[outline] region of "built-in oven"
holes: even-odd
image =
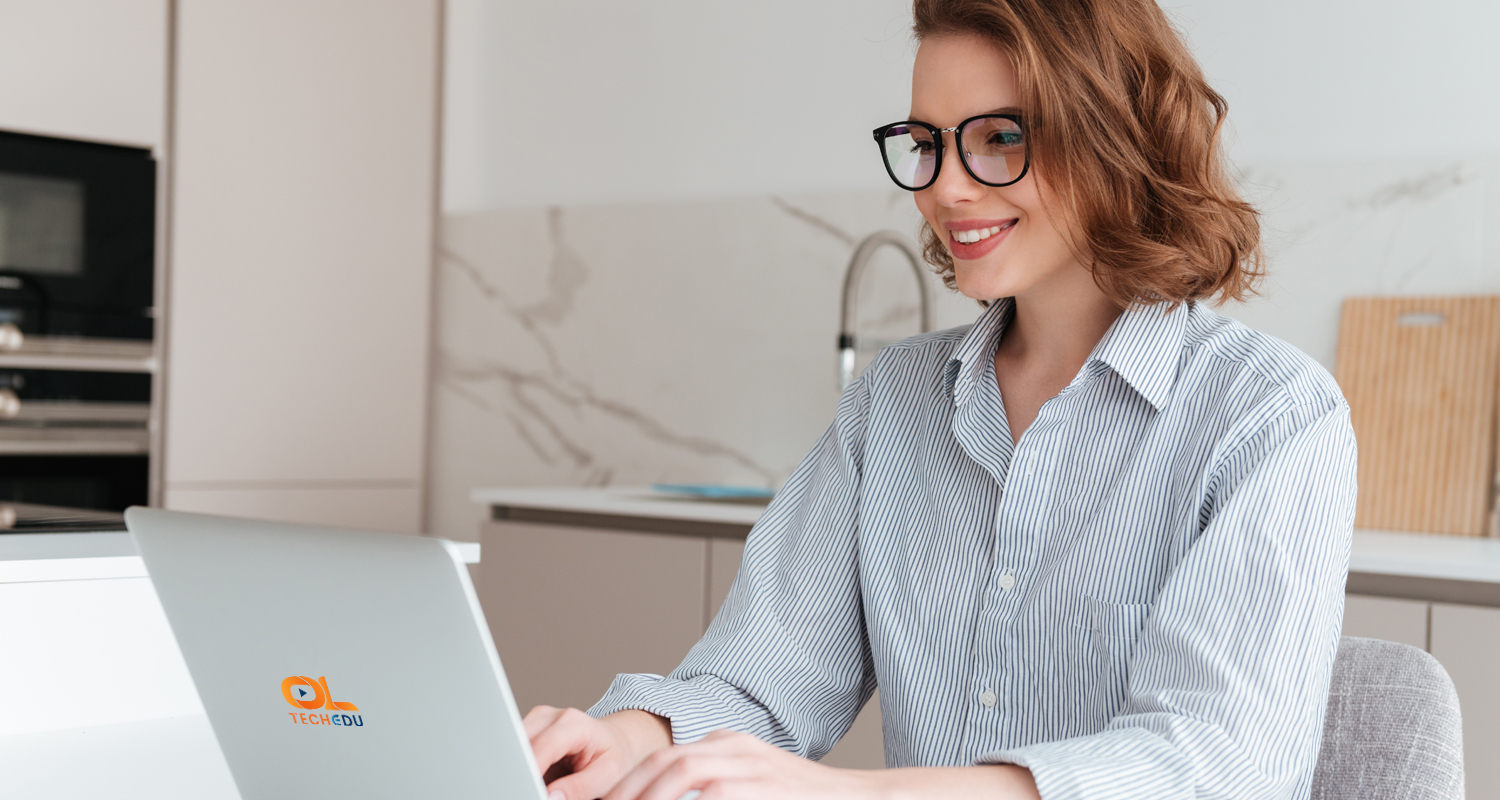
[[[11,323],[26,334],[144,340],[152,339],[153,271],[156,165],[149,150],[0,131],[0,323]]]
[[[148,500],[154,323],[156,165],[150,150],[0,131],[0,500],[113,510]]]

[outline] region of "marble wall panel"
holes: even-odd
[[[1246,170],[1243,182],[1251,198],[1262,208],[1269,269],[1262,296],[1242,305],[1224,305],[1222,312],[1302,348],[1329,369],[1334,370],[1340,304],[1349,296],[1471,294],[1500,292],[1500,261],[1494,254],[1500,239],[1500,223],[1494,218],[1498,174],[1489,158],[1461,161],[1396,160],[1376,162],[1267,165]]]
[[[694,202],[511,210],[445,216],[439,270],[429,530],[439,535],[471,540],[484,510],[468,501],[469,490],[479,486],[636,485],[660,481],[779,485],[829,423],[837,398],[835,345],[842,273],[859,238],[887,227],[914,237],[918,220],[908,193],[893,191]],[[1269,271],[1262,297],[1220,311],[1298,346],[1333,369],[1340,302],[1352,295],[1500,292],[1500,160],[1479,158],[1455,161],[1394,160],[1375,162],[1258,165],[1242,173],[1247,192],[1263,209]],[[909,268],[892,250],[877,255],[861,294],[858,330],[869,350],[917,331],[915,295]],[[980,310],[929,275],[937,328],[968,324]]]
[[[452,538],[472,538],[482,510],[467,500],[472,486],[647,484],[653,482],[716,482],[774,487],[783,481],[831,420],[838,395],[836,343],[842,274],[858,240],[877,229],[894,229],[914,237],[918,220],[909,193],[895,192],[756,198],[709,203],[649,204],[504,211],[449,215],[444,219],[438,279],[438,322],[429,531]],[[858,329],[865,342],[876,345],[918,332],[912,271],[893,248],[877,254],[862,288]],[[937,328],[968,324],[980,311],[976,304],[949,292],[929,272]]]

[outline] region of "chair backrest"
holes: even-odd
[[[1450,677],[1434,657],[1418,648],[1382,640],[1342,637],[1333,670],[1321,749],[1312,785],[1312,800],[1461,800],[1464,796],[1463,744],[1459,702]]]

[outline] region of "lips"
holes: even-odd
[[[946,226],[949,231],[949,247],[955,258],[969,260],[981,257],[992,251],[1005,239],[1018,222],[1018,218],[1006,220],[969,220],[950,223]]]

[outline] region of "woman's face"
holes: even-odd
[[[952,133],[945,133],[944,159],[934,185],[915,193],[916,206],[953,256],[957,288],[966,296],[981,300],[1022,295],[1051,286],[1060,290],[1090,276],[1069,248],[1061,215],[1048,208],[1052,193],[1037,172],[1035,163],[1020,182],[997,188],[978,183],[964,170]],[[915,60],[910,118],[948,129],[975,115],[1019,110],[1019,100],[1014,70],[1008,58],[990,42],[973,35],[934,36],[922,41]],[[954,233],[997,228],[1002,230],[972,244],[955,240]]]

